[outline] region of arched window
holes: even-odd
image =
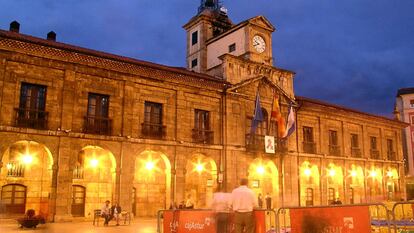
[[[26,196],[26,188],[24,185],[18,184],[7,184],[2,187],[1,194],[1,203],[4,204],[6,213],[11,214],[24,214],[25,212]]]

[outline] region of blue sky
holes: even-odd
[[[414,87],[414,0],[253,0],[226,0],[224,4],[232,21],[236,23],[257,15],[265,15],[276,28],[273,38],[273,50],[276,66],[296,72],[295,83],[296,94],[337,104],[380,115],[391,116],[397,89],[404,87]],[[185,66],[185,32],[182,27],[197,11],[200,0],[70,0],[0,0],[0,29],[8,30],[10,21],[17,20],[21,25],[21,33],[44,38],[51,29],[57,33],[57,41],[172,66]]]

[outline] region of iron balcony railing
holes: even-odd
[[[261,135],[253,134],[255,135],[247,134],[246,135],[246,150],[251,151],[265,151],[265,135]],[[287,151],[287,142],[286,140],[275,137],[275,152],[280,153],[288,152]]]
[[[362,156],[361,149],[357,147],[351,147],[351,156],[357,158],[361,158]]]
[[[6,165],[7,171],[7,176],[10,177],[24,177],[24,172],[25,168],[24,164],[22,164],[18,162],[10,162]]]
[[[392,151],[388,151],[387,154],[388,161],[389,160],[395,161],[396,159],[396,153]]]
[[[146,123],[142,123],[142,136],[146,138],[163,139],[166,137],[166,126],[160,124]]]
[[[214,132],[210,130],[204,130],[195,128],[193,129],[192,130],[192,136],[193,142],[197,143],[212,144],[213,144],[214,140]]]
[[[85,119],[84,126],[84,132],[87,133],[96,134],[107,135],[111,135],[112,133],[112,119],[104,117],[90,116],[85,116],[84,119]]]
[[[35,109],[15,108],[15,126],[20,127],[39,129],[45,129],[47,128],[48,116],[48,112]]]
[[[380,155],[379,150],[377,150],[371,149],[370,151],[370,155],[371,159],[380,159]]]
[[[341,156],[340,146],[338,145],[329,145],[329,154],[333,156]]]
[[[73,173],[73,179],[83,179],[84,174],[83,171],[83,167],[79,165],[78,165],[74,168]]]
[[[304,141],[303,144],[303,152],[306,153],[312,154],[316,154],[316,143],[314,142],[308,142]]]

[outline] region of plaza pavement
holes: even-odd
[[[17,224],[18,223],[11,220],[5,221],[0,220],[0,233],[156,233],[157,223],[156,218],[152,219],[134,219],[130,225],[125,225],[115,226],[113,220],[108,227],[104,227],[101,221],[100,226],[93,226],[92,222],[76,222],[54,223],[49,223],[42,225],[38,225],[37,229],[20,229]]]

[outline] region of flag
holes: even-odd
[[[275,94],[273,99],[273,103],[272,108],[270,122],[275,121],[275,122],[277,125],[277,133],[278,137],[283,137],[285,133],[285,129],[286,125],[285,124],[285,120],[281,113],[279,103],[279,99],[278,95]],[[272,124],[269,125],[272,126]]]
[[[260,124],[258,123],[263,121],[263,114],[261,109],[259,93],[257,92],[256,96],[255,107],[254,114],[251,125],[251,135],[254,135],[257,127]]]
[[[295,130],[295,117],[294,110],[292,106],[290,106],[286,127],[286,130],[284,135],[283,138],[285,138],[291,135]]]

